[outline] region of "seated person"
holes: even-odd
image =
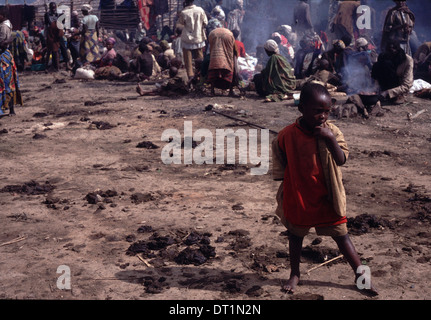
[[[347,56],[344,51],[346,48],[346,46],[342,40],[334,40],[333,43],[333,48],[323,53],[322,58],[323,59],[328,61],[329,63],[329,71],[333,72],[335,74],[342,79],[343,75],[344,67],[346,63],[346,58]]]
[[[404,103],[408,93],[413,84],[414,79],[413,72],[414,65],[413,58],[406,54],[397,41],[393,40],[388,41],[384,52],[379,55],[378,60],[373,66],[372,71],[372,77],[377,81],[380,88],[380,95],[382,100],[394,104],[400,104]]]
[[[175,58],[174,50],[170,48],[170,47],[169,43],[165,40],[160,41],[160,45],[162,52],[158,54],[157,60],[157,62],[163,71],[169,69],[171,59]]]
[[[317,81],[322,83],[326,88],[328,83],[330,86],[338,87],[342,85],[340,80],[335,74],[330,71],[330,66],[328,61],[324,59],[320,59],[317,63],[317,71],[311,76],[304,79],[298,79],[296,85],[296,89],[299,90],[307,83]]]
[[[421,79],[428,82],[431,82],[431,42],[426,42],[419,46],[419,47],[415,53],[413,59],[414,57],[414,75],[415,79]]]
[[[306,78],[310,76],[315,72],[319,55],[321,55],[322,51],[319,39],[315,36],[310,36],[306,35],[301,40],[299,44],[301,48],[295,54],[295,77],[298,79],[302,79]]]
[[[266,102],[283,100],[288,98],[292,94],[296,87],[296,83],[293,69],[286,59],[279,54],[278,44],[273,40],[269,40],[265,43],[264,48],[269,58],[265,68],[261,72],[260,74],[256,74],[253,79],[257,93],[261,96],[264,96]]]
[[[276,32],[272,34],[271,39],[275,41],[278,44],[279,48],[280,54],[286,58],[288,62],[292,64],[295,56],[294,53],[293,47],[288,43],[286,38],[284,36],[277,32]]]
[[[102,67],[108,67],[112,66],[117,54],[114,48],[116,42],[115,38],[111,37],[109,37],[109,38],[105,40],[105,44],[106,52],[102,54],[101,58],[93,62],[93,66],[94,65],[99,68]]]
[[[170,67],[169,74],[170,78],[166,81],[160,85],[161,84],[156,84],[156,88],[151,90],[144,91],[139,83],[136,88],[137,93],[141,96],[154,96],[159,95],[164,96],[168,96],[185,95],[189,93],[189,80],[185,69],[179,69],[175,67]]]

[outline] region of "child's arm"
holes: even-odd
[[[322,138],[325,142],[329,150],[337,165],[340,166],[344,165],[346,161],[346,156],[344,152],[341,148],[337,141],[335,136],[329,128],[328,128],[325,123],[324,125],[320,126],[314,128],[314,135],[317,137]]]

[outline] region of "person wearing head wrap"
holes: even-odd
[[[260,74],[256,74],[253,79],[257,93],[261,96],[264,96],[266,102],[275,101],[280,101],[287,98],[292,94],[296,87],[296,81],[293,69],[289,63],[279,52],[278,44],[274,40],[270,39],[264,44],[264,48],[268,56],[270,57],[265,67]]]
[[[82,4],[81,11],[85,11],[89,13],[90,12],[92,11],[92,7],[88,4],[84,4],[83,6]]]
[[[92,11],[92,7],[88,4],[84,4],[81,9],[83,15],[82,24],[82,34],[80,50],[81,55],[81,59],[84,64],[93,62],[99,58],[99,49],[98,45],[99,31],[99,20],[97,16],[89,13]]]
[[[362,37],[357,39],[355,45],[356,43],[356,48],[359,48],[368,47],[368,41],[364,38]]]
[[[116,43],[116,39],[112,37],[108,37],[105,41],[105,45],[106,51],[102,54],[101,58],[92,62],[92,65],[99,69],[100,68],[105,68],[104,70],[112,66],[114,62],[117,55],[116,51],[115,51],[114,47]],[[102,73],[101,70],[97,71],[97,68],[96,70],[98,74]]]
[[[271,56],[273,54],[279,54],[279,49],[278,45],[274,40],[270,39],[264,44],[264,48],[269,56]]]
[[[287,38],[278,32],[274,32],[271,36],[271,39],[278,43],[278,47],[279,45],[280,54],[285,57],[288,61],[289,63],[293,63],[293,62],[295,55],[294,50],[290,43],[288,42]]]

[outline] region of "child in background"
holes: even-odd
[[[357,279],[360,275],[356,273],[361,263],[360,259],[348,235],[347,229],[346,206],[346,197],[342,181],[340,166],[346,162],[348,155],[348,149],[342,133],[336,126],[327,121],[332,104],[331,97],[326,88],[319,84],[309,83],[302,88],[298,109],[303,114],[295,123],[288,126],[281,131],[273,142],[273,170],[274,180],[282,180],[277,196],[277,214],[289,231],[289,249],[291,269],[290,277],[287,283],[283,288],[287,293],[293,293],[300,279],[300,260],[303,240],[311,228],[315,228],[317,235],[331,236],[337,244],[340,251],[353,269]],[[368,294],[377,295],[377,291],[372,287],[366,289]]]

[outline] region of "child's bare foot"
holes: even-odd
[[[136,89],[136,91],[139,95],[143,96],[144,94],[144,92],[142,88],[138,82]]]
[[[281,289],[287,293],[294,293],[299,282],[299,276],[293,275],[292,275],[285,285]]]
[[[355,284],[358,290],[362,293],[368,296],[374,297],[379,295],[378,291],[377,290],[373,285],[374,284],[370,283],[370,287],[368,288],[359,288],[358,283],[357,285],[357,280],[359,276],[357,275],[355,278]]]

